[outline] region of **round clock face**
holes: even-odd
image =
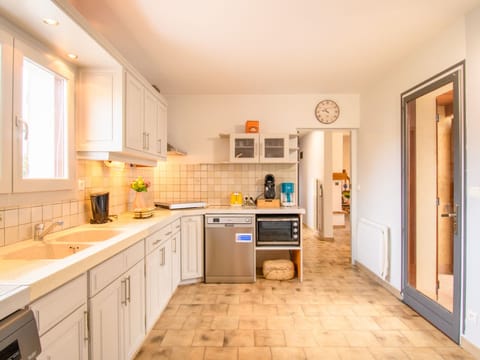
[[[339,116],[340,112],[339,106],[335,101],[331,100],[323,100],[318,103],[315,109],[315,115],[318,121],[325,124],[330,124],[337,120]]]

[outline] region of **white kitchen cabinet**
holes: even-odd
[[[203,215],[194,215],[190,216],[184,216],[181,220],[181,280],[183,281],[203,278],[203,252],[204,240],[203,231]]]
[[[164,239],[158,238],[159,244],[150,253],[146,255],[146,269],[145,273],[146,279],[146,326],[148,330],[152,328],[161,313],[167,305],[172,293],[172,273],[171,238]]]
[[[172,293],[174,292],[181,281],[181,221],[177,220],[172,226],[173,234],[171,238],[172,263]]]
[[[291,136],[287,134],[259,134],[243,133],[241,134],[230,134],[230,152],[229,161],[235,163],[283,163],[296,162],[296,155],[297,145],[296,136]]]
[[[84,274],[79,277],[71,281],[48,294],[29,305],[35,315],[40,336],[42,352],[38,359],[58,360],[69,359],[88,360],[88,352],[87,305],[87,286],[86,275]]]
[[[84,304],[61,322],[46,333],[40,337],[42,351],[37,360],[62,360],[66,359],[73,360],[88,360],[88,339],[86,329],[86,323],[87,311],[86,304]]]
[[[126,250],[90,270],[90,298],[89,302],[90,316],[90,353],[92,359],[130,359],[142,343],[145,335],[145,291],[144,268],[144,242],[140,241]]]
[[[167,104],[160,94],[154,92],[148,84],[130,71],[120,67],[110,70],[82,69],[79,74],[77,118],[77,157],[96,160],[116,160],[151,166],[156,166],[157,160],[163,160],[166,156],[166,130]]]

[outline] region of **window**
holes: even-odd
[[[73,188],[73,145],[73,71],[64,63],[24,44],[16,40],[14,52],[14,139],[13,192],[26,192],[69,189]]]
[[[68,177],[68,161],[65,143],[67,139],[66,126],[66,106],[65,102],[66,94],[66,80],[32,61],[24,57],[22,77],[22,111],[21,120],[23,128],[22,155],[22,176],[26,179],[47,179],[58,178],[63,179]]]

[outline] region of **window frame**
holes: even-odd
[[[0,29],[0,37],[1,49],[0,65],[1,69],[0,78],[1,85],[0,112],[1,117],[0,122],[1,134],[0,142],[1,147],[0,154],[0,194],[6,194],[11,193],[12,189],[12,158],[11,154],[12,144],[12,121],[12,93],[13,79],[12,75],[13,63],[13,36],[9,33]]]
[[[12,121],[13,143],[13,183],[12,189],[13,193],[19,193],[45,191],[68,190],[74,189],[75,169],[74,118],[75,109],[74,108],[75,71],[69,64],[52,55],[28,45],[20,40],[14,38],[13,61],[13,106]],[[16,126],[16,118],[21,118],[22,110],[22,85],[23,81],[22,74],[24,56],[40,65],[66,79],[66,125],[67,129],[66,134],[66,140],[67,152],[66,159],[68,162],[66,169],[69,175],[65,178],[39,179],[25,179],[22,174],[23,170],[22,164],[23,160],[22,148],[23,130],[22,126]]]

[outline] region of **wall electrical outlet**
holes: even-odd
[[[477,326],[478,322],[478,314],[475,312],[471,310],[468,310],[467,313],[467,320],[476,326]]]
[[[78,190],[80,191],[84,191],[85,189],[85,180],[83,179],[78,179]]]

